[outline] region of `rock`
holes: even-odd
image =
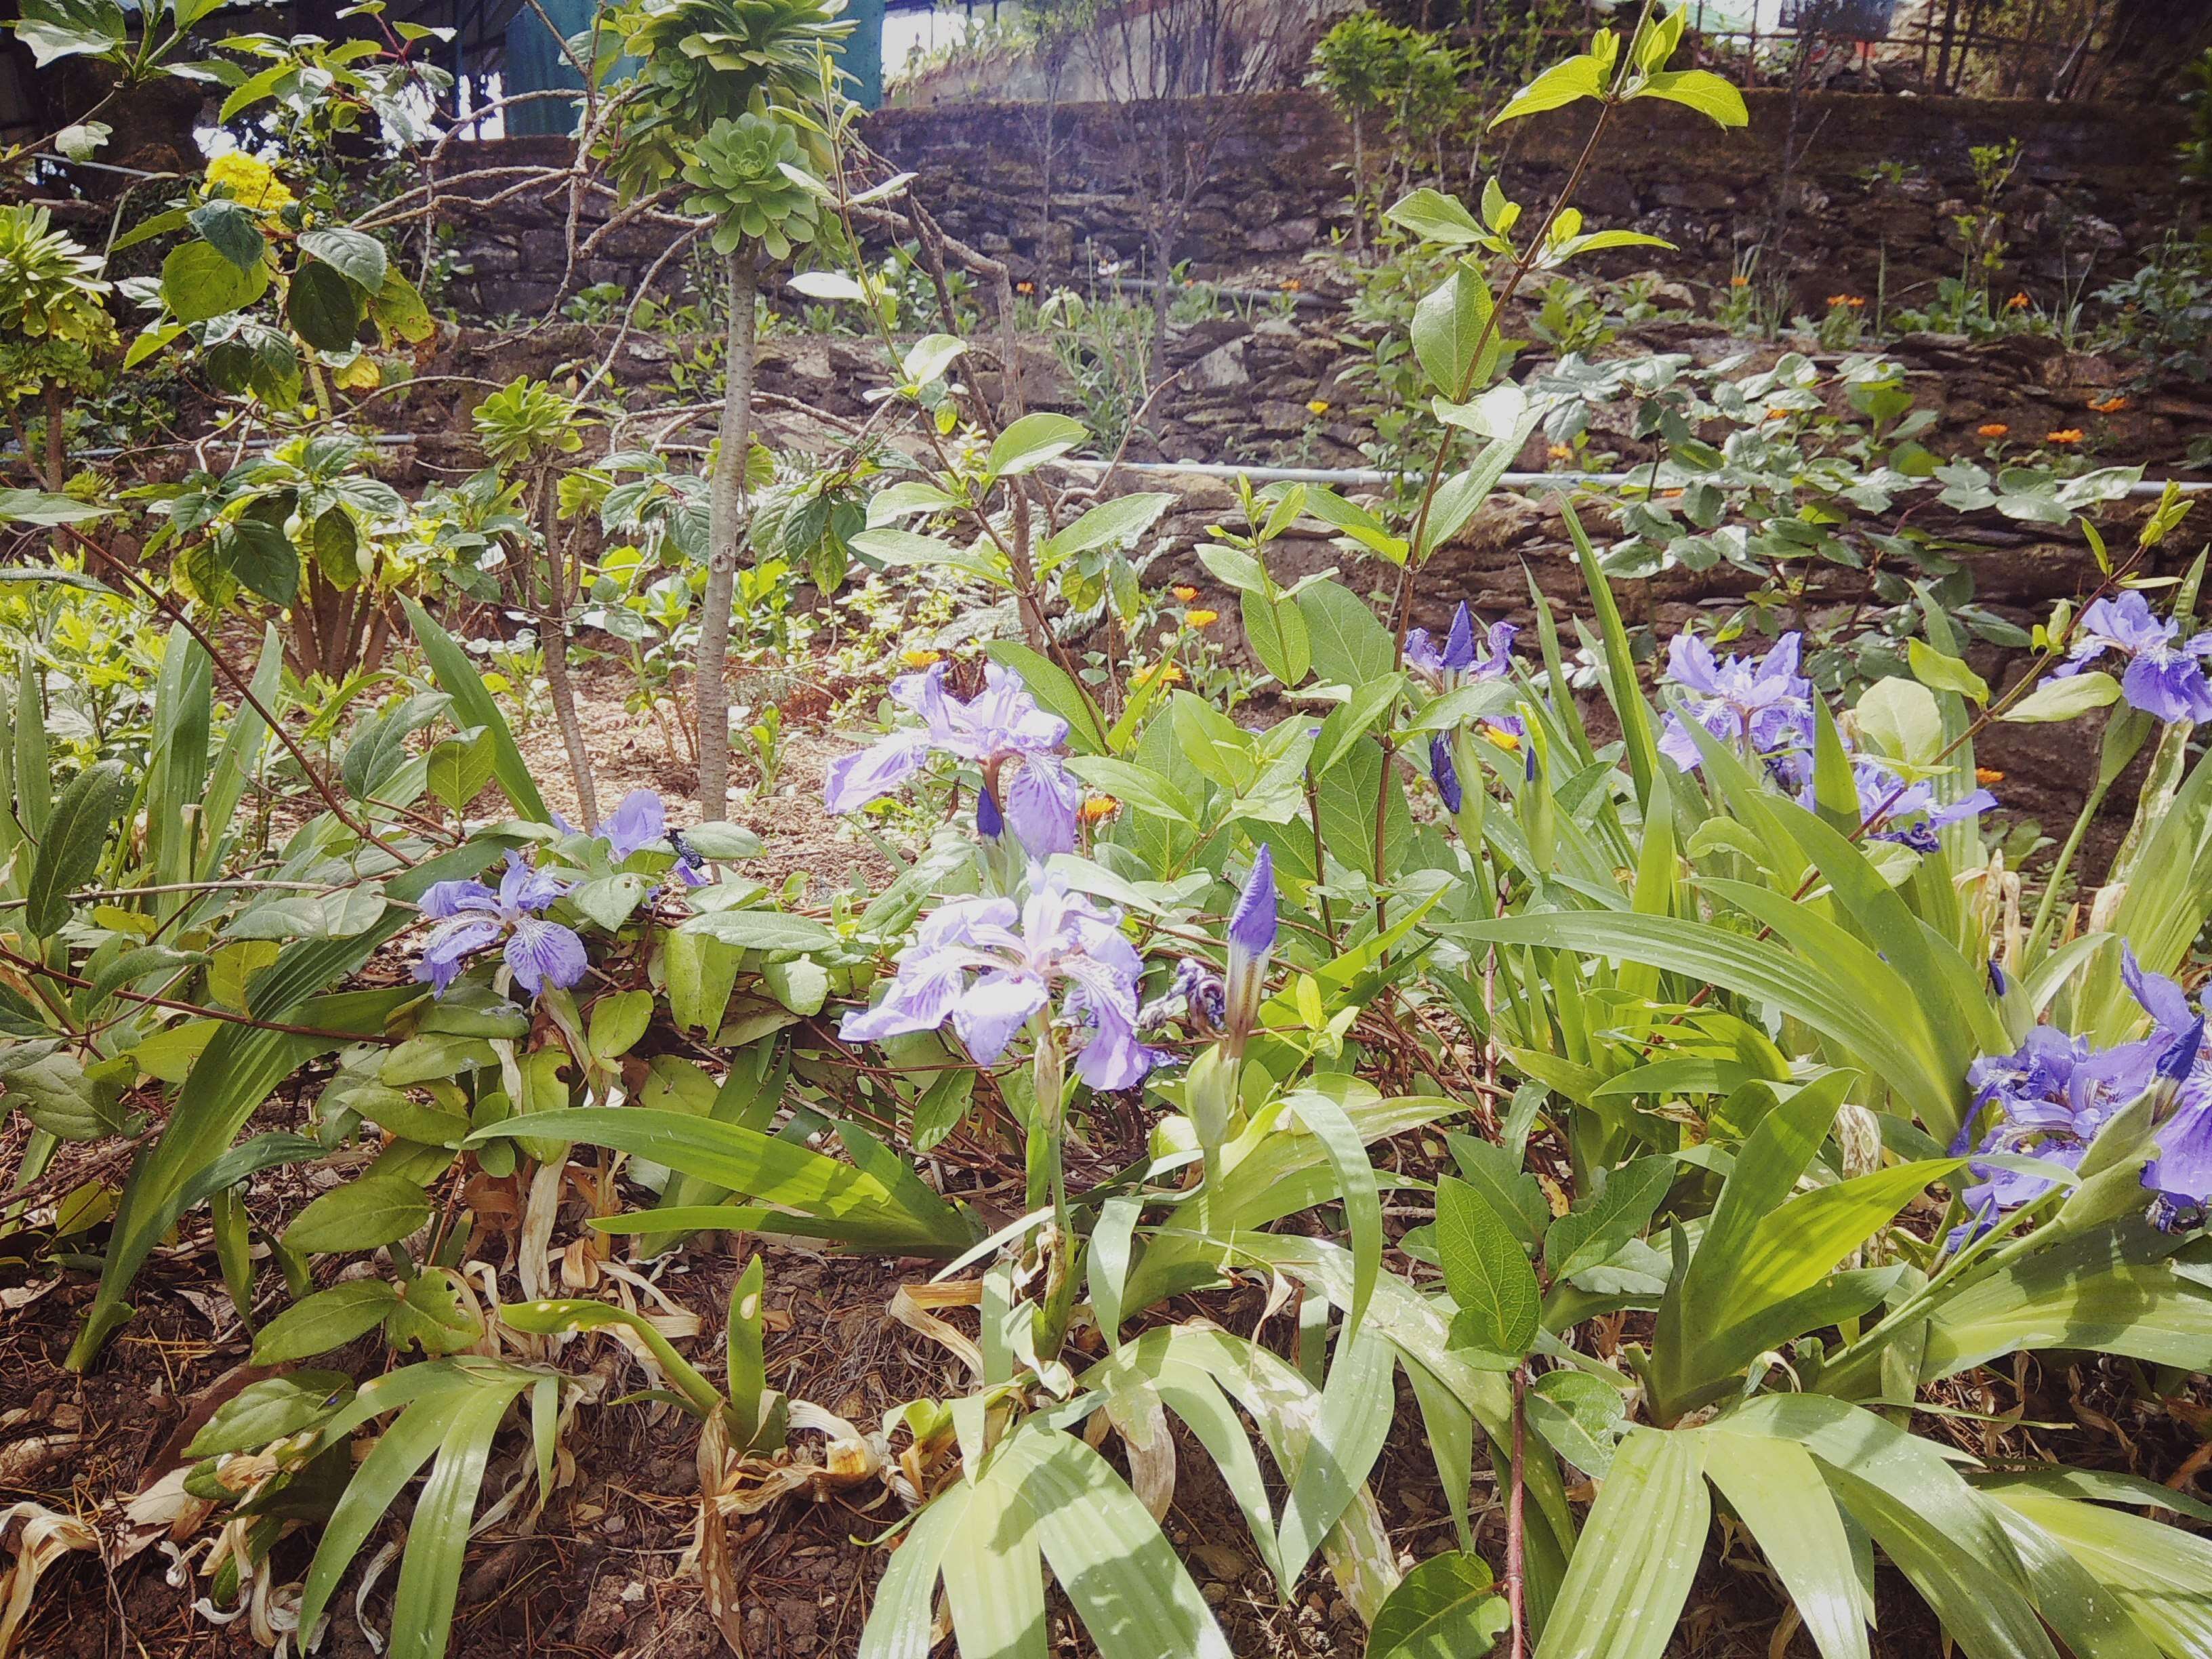
[[[1203,355],[1184,372],[1184,386],[1194,391],[1223,389],[1249,385],[1251,378],[1246,364],[1247,337],[1238,337]]]

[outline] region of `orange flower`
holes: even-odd
[[[1203,630],[1212,627],[1218,620],[1218,612],[1210,609],[1194,609],[1186,613],[1186,622],[1194,629]]]
[[[2028,309],[2033,303],[2030,296],[2024,291],[2015,293],[2007,302],[2007,308],[2016,311],[2023,311]]]
[[[1790,411],[1777,408],[1771,408],[1765,412],[1765,419],[1769,422],[1780,421],[1788,418]]]
[[[934,650],[915,649],[901,653],[901,659],[904,665],[912,670],[923,670],[942,660],[942,653]]]
[[[1548,446],[1547,453],[1549,459],[1561,462],[1571,460],[1574,457],[1574,452],[1571,446],[1555,443]]]
[[[1750,286],[1750,279],[1747,275],[1739,274],[1732,276],[1729,280],[1730,288],[1741,289]]]
[[[1187,604],[1196,599],[1199,596],[1199,590],[1193,586],[1180,585],[1170,587],[1171,595],[1178,601]]]
[[[2008,425],[2002,422],[1992,422],[1983,424],[1977,428],[1977,435],[1985,440],[1994,441],[2005,437],[2009,432]]]
[[[1283,279],[1279,284],[1280,291],[1293,293],[1300,291],[1303,286],[1301,279],[1294,276]]]
[[[2076,445],[2082,441],[2085,434],[2081,429],[2070,428],[2054,430],[2046,434],[2046,441],[2055,445],[2066,446]]]
[[[1660,492],[1661,498],[1666,500],[1677,500],[1682,498],[1686,492],[1682,488],[1674,488],[1663,490]]]
[[[1094,825],[1109,819],[1117,814],[1121,809],[1121,802],[1113,796],[1101,794],[1087,797],[1080,809],[1080,817],[1085,823]]]
[[[1864,297],[1849,295],[1830,295],[1826,302],[1831,308],[1844,308],[1853,310],[1863,310],[1867,302]]]
[[[2112,415],[2124,410],[2128,404],[2128,398],[2124,395],[2116,394],[2102,399],[2091,400],[2087,406],[2093,411],[2103,415]]]
[[[1986,767],[1976,767],[1975,775],[1977,783],[1984,786],[1993,786],[2004,781],[2006,775],[2002,770]]]
[[[1021,295],[1027,295],[1035,294],[1035,284],[1033,281],[1024,280],[1015,283],[1015,291]]]

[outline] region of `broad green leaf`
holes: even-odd
[[[1082,423],[1062,415],[1037,411],[1023,416],[1006,427],[992,447],[985,463],[986,472],[994,478],[1023,475],[1086,442],[1091,435]]]
[[[1145,492],[1115,498],[1086,509],[1078,518],[1040,543],[1036,552],[1042,569],[1079,554],[1109,547],[1125,546],[1151,528],[1177,498],[1164,492]]]
[[[1987,705],[1990,690],[1986,682],[1960,659],[1938,651],[1917,636],[1907,641],[1910,664],[1913,675],[1920,683],[1935,690],[1954,692],[1967,697],[1978,705]]]
[[[2072,677],[2046,678],[2025,697],[2002,713],[2001,719],[2014,723],[2052,723],[2069,720],[2118,701],[2120,694],[2119,683],[2108,674],[2093,670]]]
[[[366,1251],[404,1238],[428,1224],[433,1212],[427,1194],[419,1184],[398,1176],[367,1174],[313,1200],[288,1226],[283,1237],[288,1249],[304,1253]]]
[[[185,1455],[195,1459],[259,1449],[274,1441],[314,1426],[353,1400],[356,1391],[352,1377],[337,1371],[306,1370],[252,1382],[224,1403],[191,1440]]]
[[[1417,356],[1433,385],[1448,398],[1462,399],[1485,386],[1498,355],[1498,334],[1493,325],[1495,305],[1481,274],[1462,264],[1455,267],[1449,278],[1419,301],[1411,325],[1411,338]]]
[[[1453,1324],[1453,1340],[1517,1364],[1536,1337],[1540,1310],[1539,1288],[1534,1273],[1510,1227],[1474,1187],[1449,1176],[1437,1182],[1435,1237],[1447,1287],[1461,1313]]]
[[[1388,210],[1386,217],[1424,240],[1449,246],[1469,246],[1480,240],[1483,229],[1459,200],[1425,185],[1410,193]]]
[[[1543,1240],[1547,1267],[1553,1279],[1565,1279],[1605,1262],[1628,1240],[1640,1236],[1673,1182],[1675,1160],[1669,1155],[1640,1158],[1613,1170],[1601,1191],[1551,1223]]]
[[[1741,128],[1749,125],[1748,110],[1741,94],[1733,84],[1711,71],[1693,70],[1675,71],[1660,70],[1650,74],[1632,96],[1659,98],[1679,103],[1705,115],[1723,127]]]
[[[1510,1625],[1510,1611],[1486,1562],[1478,1555],[1456,1552],[1431,1558],[1415,1566],[1389,1595],[1370,1628],[1366,1651],[1370,1659],[1475,1659],[1492,1650]]]
[[[1606,93],[1604,68],[1597,58],[1584,53],[1551,66],[1515,94],[1489,124],[1493,129],[1504,122],[1559,107],[1585,98],[1600,98]]]
[[[1536,1650],[1536,1659],[1661,1659],[1674,1639],[1685,1600],[1704,1555],[1710,1519],[1703,1442],[1696,1434],[1638,1428],[1623,1440],[1586,1524]]]
[[[133,788],[122,763],[105,760],[84,769],[63,790],[41,831],[25,885],[24,925],[34,937],[51,937],[68,921],[72,912],[70,895],[90,881],[105,851],[108,831],[129,803]]]
[[[1103,1659],[1235,1659],[1204,1600],[1164,1535],[1103,1457],[1079,1438],[1039,1428],[1018,1431],[1000,1450],[1006,1463],[1002,1477],[1014,1482],[1032,1507],[1044,1556]]]
[[[255,1336],[252,1358],[257,1365],[281,1365],[327,1352],[348,1343],[380,1325],[398,1304],[400,1295],[392,1285],[378,1278],[349,1280],[304,1297],[268,1322]]]
[[[178,323],[189,324],[205,321],[243,309],[257,301],[270,288],[270,273],[265,261],[242,270],[227,254],[210,241],[194,240],[179,245],[163,259],[160,295]]]
[[[1709,1443],[1705,1468],[1784,1583],[1823,1659],[1868,1659],[1868,1626],[1872,1612],[1854,1568],[1851,1547],[1840,1515],[1813,1457],[1796,1443],[1768,1437],[1735,1436],[1717,1425],[1699,1431]]]

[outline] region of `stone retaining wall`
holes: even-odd
[[[1839,291],[1905,296],[1961,269],[1956,218],[1974,206],[1973,150],[2017,138],[2022,161],[2002,199],[2009,249],[2003,278],[2055,301],[2089,268],[2099,281],[2119,274],[2129,254],[2191,210],[2172,162],[2179,118],[2160,109],[1863,94],[1751,92],[1749,130],[1726,133],[1679,106],[1651,101],[1621,109],[1576,196],[1594,226],[1630,226],[1668,237],[1680,251],[1660,257],[1670,276],[1722,283],[1781,222],[1780,252],[1765,256],[1805,306]],[[1210,273],[1284,262],[1343,229],[1350,137],[1341,120],[1314,94],[1281,93],[1146,106],[962,104],[875,112],[863,131],[889,165],[915,173],[921,198],[952,233],[1035,276],[1056,277],[1086,262],[1143,258],[1151,190],[1160,174],[1201,160],[1204,179],[1184,216],[1174,256]],[[452,222],[462,270],[447,291],[462,311],[483,317],[537,314],[568,286],[636,283],[673,234],[663,222],[625,224],[568,274],[564,191],[475,207],[515,176],[497,173],[458,188]],[[1591,120],[1585,106],[1544,114],[1509,131],[1483,167],[1499,167],[1510,191],[1535,206],[1550,201],[1574,165]],[[448,171],[507,168],[564,159],[563,140],[515,139],[455,148]],[[1653,262],[1648,253],[1607,255],[1619,270]],[[1874,169],[1902,163],[1904,178],[1883,182]]]

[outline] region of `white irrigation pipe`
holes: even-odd
[[[1190,461],[1139,462],[1122,461],[1117,471],[1155,474],[1179,473],[1223,478],[1245,477],[1255,483],[1285,482],[1366,487],[1383,486],[1407,475],[1389,473],[1376,469],[1254,466]],[[1642,483],[1651,477],[1649,466],[1629,471],[1508,471],[1500,479],[1498,487],[1522,489],[1580,484],[1618,486]],[[2163,494],[2170,481],[2145,479],[2129,486],[2130,495],[2156,496]],[[1065,468],[1105,472],[1110,465],[1105,461],[1064,458],[1054,464]],[[2212,490],[2212,482],[2171,481],[2183,494],[2195,494]]]
[[[1368,488],[1388,485],[1406,476],[1369,468],[1328,468],[1251,465],[1191,461],[1122,461],[1115,464],[1098,459],[1061,458],[1050,464],[1062,469],[1103,473],[1110,470],[1152,475],[1181,474],[1230,479],[1242,477],[1257,483],[1281,482]],[[1650,480],[1650,470],[1647,465],[1628,471],[1508,471],[1499,479],[1498,487],[1512,489],[1544,489],[1571,485],[1626,486]],[[2212,482],[2144,479],[2128,487],[2130,496],[2160,496],[2170,483],[2185,495],[2212,492]],[[404,447],[422,441],[426,434],[373,434],[367,441],[379,447]],[[111,459],[125,453],[144,451],[109,447],[72,451],[72,459]],[[275,447],[271,441],[254,441],[244,447],[250,452],[264,451]],[[19,451],[0,452],[0,461],[21,459]],[[157,447],[173,449],[194,447],[189,443]]]

